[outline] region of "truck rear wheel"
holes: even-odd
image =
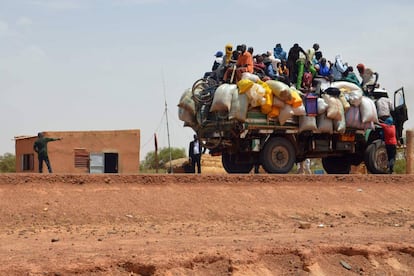
[[[322,158],[322,164],[325,171],[329,174],[349,174],[351,169],[351,162],[348,157],[334,156],[330,156]]]
[[[222,155],[222,163],[224,168],[227,173],[234,174],[241,173],[239,174],[244,174],[249,173],[252,169],[254,164],[250,163],[236,163],[237,159],[237,154],[231,154],[223,152]]]
[[[386,149],[385,144],[382,140],[376,140],[366,148],[365,153],[364,160],[368,171],[373,174],[383,174],[387,173],[388,167],[388,158]]]
[[[271,173],[276,173],[280,174],[287,173],[291,170],[295,162],[296,158],[295,154],[295,150],[291,142],[287,139],[283,137],[273,137],[268,140],[263,149],[261,153],[261,161],[262,165],[266,172]]]

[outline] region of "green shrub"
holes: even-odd
[[[10,153],[5,153],[4,155],[0,155],[0,173],[11,173],[16,172],[15,169],[15,155],[14,155]]]

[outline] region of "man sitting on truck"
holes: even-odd
[[[229,68],[226,72],[224,76],[224,81],[226,82],[230,81],[231,82],[236,82],[240,80],[241,80],[242,73],[246,72],[253,73],[254,69],[254,64],[252,55],[247,50],[247,46],[244,44],[242,44],[239,49],[240,50],[239,55],[237,59],[235,71],[236,80],[230,78],[234,77],[233,72],[232,73],[233,68]]]
[[[374,90],[376,83],[376,79],[378,76],[378,74],[374,72],[371,68],[366,68],[364,64],[361,63],[357,65],[357,67],[358,71],[362,80],[360,86],[362,87],[363,91],[370,95],[373,90]]]

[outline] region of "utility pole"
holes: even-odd
[[[154,142],[155,150],[154,154],[155,162],[156,173],[158,173],[159,166],[158,155],[158,143],[156,133],[154,133]]]
[[[165,82],[163,70],[162,72],[163,90],[164,94],[165,104],[165,114],[166,118],[167,134],[168,140],[169,156],[169,160],[170,172],[173,173],[172,162],[172,155],[170,143],[169,125],[168,118],[168,112],[166,96]]]

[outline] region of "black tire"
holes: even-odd
[[[283,137],[273,137],[268,140],[261,152],[261,161],[262,165],[266,172],[274,174],[284,174],[290,172],[293,167],[296,160],[295,150],[291,142],[287,139]]]
[[[364,156],[365,165],[366,165],[368,171],[373,174],[386,174],[388,170],[388,158],[386,149],[385,144],[382,140],[376,140],[366,148]]]
[[[330,156],[322,158],[322,164],[325,171],[329,174],[349,174],[351,169],[351,162],[348,157],[336,156]]]
[[[245,174],[249,173],[252,169],[254,164],[250,163],[236,163],[237,158],[237,154],[230,154],[222,152],[222,163],[224,168],[227,173],[232,174]]]
[[[217,86],[213,86],[208,80],[204,79],[199,79],[193,84],[192,89],[192,97],[196,104],[208,104],[212,102],[213,98],[213,94]]]

